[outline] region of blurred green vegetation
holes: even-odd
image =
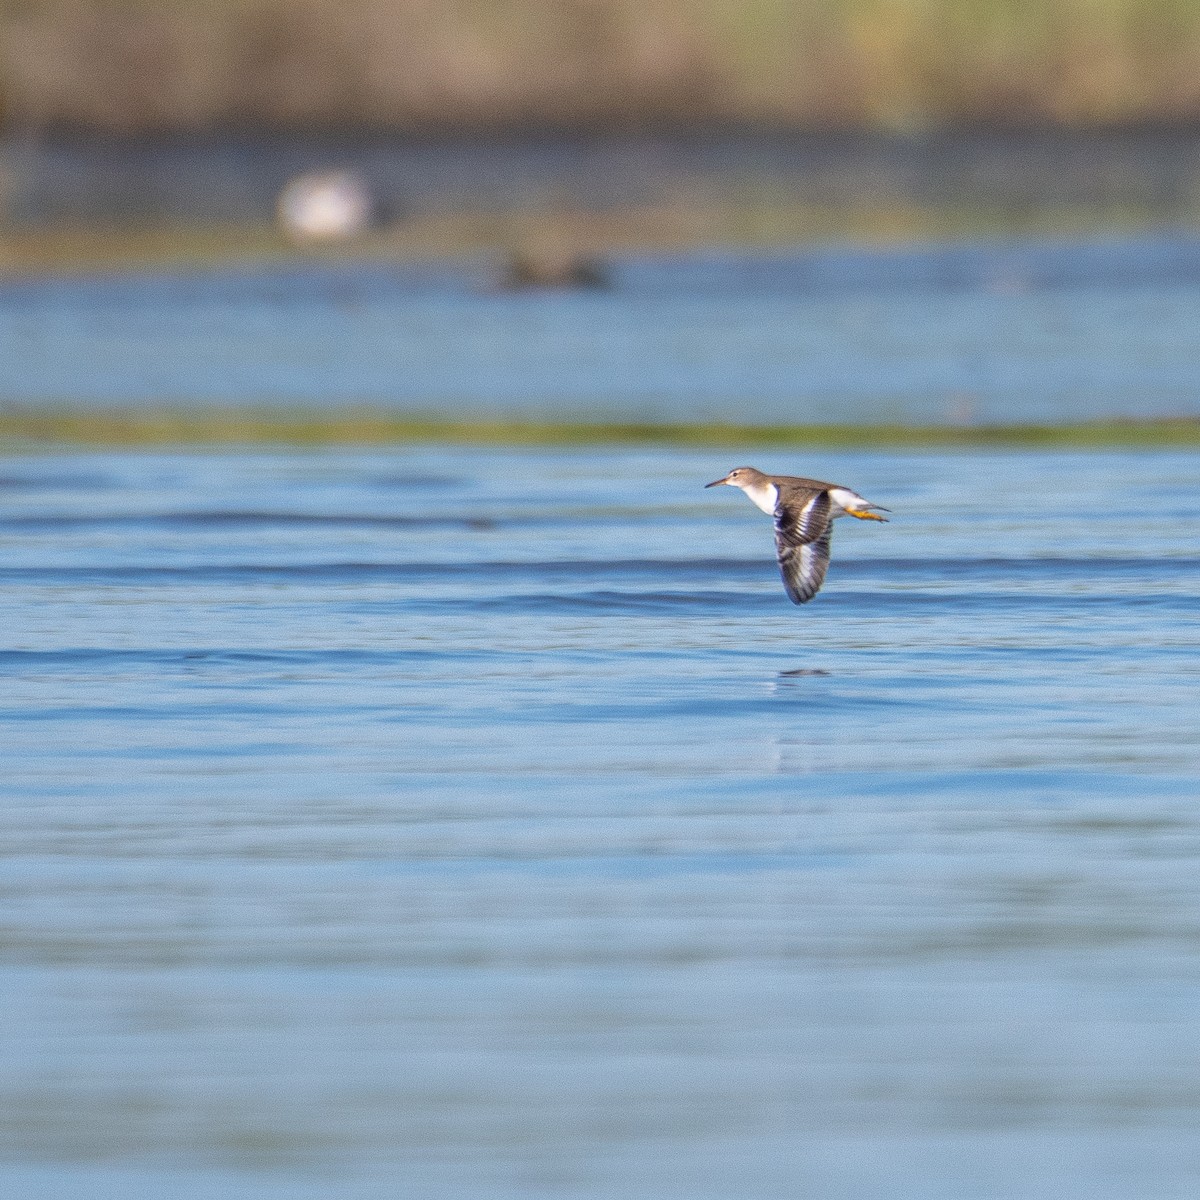
[[[1184,122],[1200,116],[1200,0],[440,0],[75,0],[0,0],[0,93],[8,129],[77,129],[127,134],[248,127],[468,130],[758,123],[811,128],[872,127],[907,130],[947,124],[1065,124],[1074,126]]]
[[[1053,425],[1013,425],[909,426],[889,424],[845,425],[743,425],[724,423],[686,423],[576,422],[423,418],[371,410],[322,413],[209,408],[185,411],[173,410],[12,410],[0,413],[0,449],[21,450],[40,445],[121,448],[232,446],[380,446],[433,443],[523,446],[618,445],[668,445],[694,447],[944,448],[983,447],[1043,449],[1127,447],[1200,449],[1200,419],[1112,420]]]

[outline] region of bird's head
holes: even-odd
[[[768,477],[753,467],[736,467],[724,477],[703,486],[707,488],[722,485],[736,486],[743,489],[767,482]]]

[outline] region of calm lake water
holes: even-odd
[[[768,1198],[1190,1198],[1200,1193],[1200,548],[1200,456],[1173,453],[947,454],[423,449],[381,452],[7,455],[0,466],[0,701],[3,930],[0,934],[0,1183],[21,1200],[382,1200],[393,1197]],[[774,570],[769,521],[733,490],[700,488],[742,461],[838,480],[895,511],[889,526],[839,521],[827,588],[804,609],[787,603]],[[1180,288],[1148,309],[1181,317],[1197,296]],[[1136,336],[1185,342],[1167,317]],[[97,309],[87,329],[129,319]],[[74,388],[87,365],[61,356]],[[521,302],[548,321],[548,297]],[[1109,314],[1143,300],[1107,298]]]
[[[243,265],[235,269],[0,281],[0,404],[75,407],[206,405],[344,408],[364,405],[433,416],[803,423],[856,421],[1055,422],[1102,417],[1200,416],[1200,237],[1179,231],[1129,240],[986,242],[928,247],[616,257],[602,264],[609,287],[599,291],[498,293],[499,263],[484,260],[410,265],[344,262]]]

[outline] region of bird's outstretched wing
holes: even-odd
[[[793,603],[802,604],[811,599],[822,586],[830,558],[831,500],[827,490],[815,491],[807,504],[797,508],[794,502],[788,506],[778,504],[774,513],[776,550],[785,589]]]

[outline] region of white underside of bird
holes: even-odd
[[[836,519],[850,514],[851,510],[861,511],[874,507],[865,498],[849,489],[838,486],[830,488],[828,493],[834,507],[829,519]],[[777,509],[779,489],[775,484],[743,485],[733,484],[740,487],[748,497],[760,510],[769,515],[774,515]]]

